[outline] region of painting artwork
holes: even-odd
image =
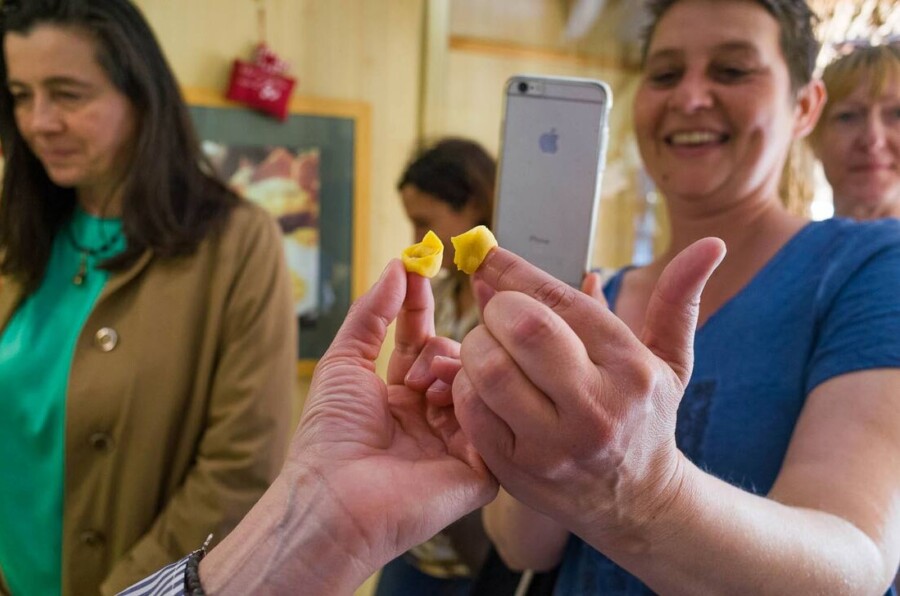
[[[203,141],[203,149],[222,179],[239,194],[263,207],[276,218],[282,231],[286,262],[290,273],[295,313],[309,324],[313,324],[319,308],[320,251],[319,200],[320,179],[319,174],[320,152],[318,148],[299,149],[280,146],[229,145],[212,141]]]
[[[369,142],[369,113],[366,104],[318,99],[292,98],[288,118],[280,121],[225,100],[214,90],[191,89],[185,91],[193,121],[205,153],[219,177],[239,194],[267,209],[282,230],[285,259],[290,272],[298,333],[298,366],[301,376],[311,374],[316,362],[331,342],[345,317],[353,298],[361,293],[364,280],[365,239]]]

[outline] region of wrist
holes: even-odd
[[[600,520],[594,520],[590,527],[578,532],[589,543],[615,560],[619,561],[636,556],[645,557],[666,542],[683,527],[685,522],[691,515],[695,501],[693,497],[699,470],[674,446],[644,477],[642,482],[636,484],[613,505],[614,510],[603,515]]]
[[[300,584],[310,593],[327,595],[350,594],[374,572],[353,550],[360,546],[362,538],[337,505],[325,482],[315,473],[306,469],[286,468],[244,519],[227,538],[200,562],[200,577],[207,594],[254,593],[289,593]]]

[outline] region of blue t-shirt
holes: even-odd
[[[694,371],[677,414],[676,441],[683,453],[700,468],[751,493],[765,495],[770,490],[779,471],[798,418],[808,394],[820,383],[838,375],[871,368],[900,367],[900,222],[893,220],[859,223],[836,219],[808,224],[783,246],[742,290],[712,315],[696,333]],[[607,596],[653,594],[644,584],[573,535],[567,546],[555,592],[558,596],[600,594]],[[609,281],[604,291],[613,309],[621,286],[622,271]]]

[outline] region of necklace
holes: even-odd
[[[88,257],[95,258],[111,249],[119,240],[122,235],[121,230],[105,241],[101,246],[94,248],[82,246],[75,238],[70,226],[66,226],[66,232],[68,239],[72,245],[80,254],[80,261],[78,270],[71,282],[77,286],[81,286],[85,282],[88,271]]]

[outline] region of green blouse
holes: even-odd
[[[0,331],[0,453],[4,454],[0,468],[0,568],[14,595],[58,595],[61,590],[61,552],[64,484],[66,397],[68,379],[77,339],[108,278],[108,272],[95,268],[98,263],[125,249],[120,219],[99,219],[77,208],[71,222],[62,229],[55,240],[45,276],[39,288],[22,302],[5,328]]]

